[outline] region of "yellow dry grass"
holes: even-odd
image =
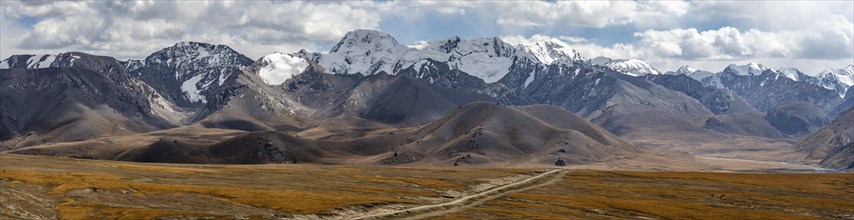
[[[235,216],[219,216],[232,210],[247,210],[249,218],[278,215],[303,214],[335,215],[339,209],[363,210],[386,204],[419,205],[449,200],[442,195],[448,190],[465,191],[489,179],[531,173],[535,170],[511,169],[373,167],[330,166],[305,164],[293,165],[200,165],[154,164],[80,160],[0,154],[0,165],[5,171],[0,174],[0,187],[17,187],[15,193],[26,193],[53,201],[49,208],[57,210],[62,218],[71,219],[111,218],[132,219],[147,219],[165,216],[186,216],[220,218],[231,218]],[[583,171],[568,171],[562,180],[549,185],[507,195],[466,210],[439,217],[443,219],[564,219],[568,218],[595,219],[656,218],[662,219],[775,219],[850,218],[854,216],[854,174],[755,174],[731,173]],[[193,204],[210,204],[217,209],[196,210],[174,203],[165,204],[160,198],[169,198],[176,201],[189,198]],[[145,200],[136,203],[116,204],[122,199],[111,199],[104,196]],[[0,211],[5,210],[0,203]]]
[[[60,214],[63,219],[96,219],[108,216],[114,219],[152,219],[163,216],[185,216],[197,218],[204,217],[214,219],[228,219],[224,216],[202,213],[179,211],[147,208],[125,207],[115,207],[103,206],[95,203],[84,201],[78,201],[66,198],[65,202],[61,203],[57,208]]]
[[[114,175],[79,173],[50,173],[11,169],[5,171],[0,177],[32,184],[55,186],[50,193],[57,194],[62,194],[75,189],[128,189],[144,193],[195,193],[205,195],[213,195],[223,197],[235,202],[260,207],[266,207],[292,213],[311,213],[328,214],[327,210],[348,206],[379,203],[402,203],[407,201],[391,197],[372,195],[365,195],[337,192],[322,193],[279,189],[281,190],[258,189],[247,187],[210,186],[196,185],[174,184],[162,184],[130,181]]]
[[[224,173],[215,169],[203,168],[184,167],[178,166],[172,166],[154,165],[138,164],[122,163],[114,165],[115,167],[125,169],[145,171],[166,172],[182,174],[194,174],[198,173],[202,174],[207,173]]]
[[[272,165],[220,165],[164,164],[85,160],[49,157],[1,154],[0,165],[4,170],[0,175],[0,187],[13,187],[35,197],[48,199],[55,202],[49,209],[58,210],[62,218],[78,219],[105,218],[133,219],[172,215],[188,215],[214,217],[219,214],[244,212],[251,213],[242,217],[306,214],[311,215],[337,215],[340,209],[367,209],[388,204],[403,205],[425,204],[447,200],[442,194],[450,190],[464,191],[486,179],[512,176],[518,173],[528,173],[532,170],[506,169],[472,169],[333,166],[306,164]],[[34,191],[22,186],[39,186],[42,191]],[[185,204],[192,204],[207,208],[196,210]],[[5,206],[0,203],[0,211]]]
[[[851,185],[854,184],[854,174],[754,174],[732,173],[681,173],[677,172],[657,173],[634,172],[578,171],[568,173],[564,180],[551,186],[538,188],[524,192],[511,194],[502,200],[489,202],[477,208],[487,213],[473,213],[469,216],[493,216],[497,210],[504,209],[499,215],[515,214],[526,217],[541,218],[536,216],[529,216],[533,211],[580,218],[598,218],[607,216],[625,218],[641,217],[671,219],[812,219],[849,217],[854,216],[854,192]]]
[[[391,184],[404,185],[416,185],[422,187],[442,189],[449,189],[460,190],[465,189],[465,186],[455,183],[444,180],[427,178],[409,177],[396,177],[374,176],[357,175],[352,178],[357,178],[372,182]]]

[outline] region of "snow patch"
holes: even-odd
[[[32,55],[27,61],[27,65],[26,65],[28,69],[36,69],[49,68],[54,61],[55,61],[56,57],[55,55]]]
[[[459,58],[455,64],[458,69],[471,75],[482,79],[487,83],[491,83],[496,82],[502,78],[508,73],[510,68],[512,65],[512,59],[504,57],[495,58],[491,57],[484,53],[472,53],[472,54]]]
[[[206,49],[202,48],[201,47],[198,51],[198,56],[197,54],[196,59],[201,59],[207,57],[209,57],[211,54]]]
[[[197,75],[183,82],[181,88],[183,92],[186,96],[189,101],[195,103],[201,101],[202,103],[206,103],[205,96],[201,95],[200,92],[201,92],[198,88],[197,84],[203,77],[203,75]]]
[[[72,55],[70,61],[68,62],[70,62],[69,66],[74,66],[74,61],[81,58],[80,56],[76,55]],[[130,65],[130,60],[129,63]]]
[[[535,72],[537,71],[533,70],[529,73],[529,75],[526,80],[524,84],[525,89],[535,78]]]
[[[41,60],[41,61],[36,64],[35,68],[47,68],[51,66],[54,62],[56,58],[56,56],[54,55],[45,55]]]
[[[224,82],[230,75],[231,74],[220,74],[218,78],[218,85],[220,85],[221,86]]]
[[[260,68],[259,74],[264,82],[270,85],[280,85],[289,79],[303,72],[309,65],[305,59],[287,54],[283,54],[278,52],[262,57],[263,61],[268,64]]]

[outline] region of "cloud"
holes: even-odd
[[[379,29],[380,15],[375,12],[341,3],[273,2],[253,2],[249,4],[225,1],[204,2],[200,1],[177,2],[165,1],[95,1],[91,2],[61,2],[37,4],[26,2],[4,2],[0,9],[4,23],[21,21],[28,18],[36,18],[37,22],[20,37],[3,34],[3,39],[17,42],[16,49],[31,50],[47,50],[51,49],[74,50],[118,56],[139,58],[160,48],[182,41],[199,41],[226,44],[255,57],[275,51],[295,51],[303,48],[316,49],[318,44],[329,44],[339,39],[348,31],[361,28]]]
[[[500,38],[504,41],[513,45],[523,44],[527,43],[548,41],[553,40],[557,40],[562,42],[577,43],[582,43],[587,42],[587,38],[573,36],[569,36],[561,35],[563,36],[554,37],[546,35],[539,34],[535,34],[530,37],[525,37],[521,35],[513,35],[501,36]]]
[[[521,35],[517,35],[501,36],[500,38],[504,41],[512,45],[527,44],[525,43],[539,42],[546,41],[554,39],[553,37],[545,35],[537,34],[530,37],[525,37]]]
[[[804,31],[804,35],[800,40],[800,52],[799,57],[822,59],[847,58],[854,56],[854,23],[842,16],[837,15],[835,16],[829,16],[819,20],[816,24]]]
[[[521,4],[517,2],[495,2],[493,14],[497,16],[496,23],[500,25],[515,26],[526,28],[553,27],[573,28],[578,27],[595,27],[600,28],[612,25],[625,25],[629,24],[644,27],[669,23],[673,20],[687,13],[689,3],[680,1],[664,1],[660,2],[652,1],[585,1],[560,1],[552,2],[538,1]]]
[[[815,22],[825,19],[827,15],[840,15],[850,20],[854,20],[854,2],[850,1],[728,1],[692,1],[687,17],[694,24],[725,22],[732,26],[742,29],[758,28],[767,31],[794,31],[813,26]]]
[[[697,29],[648,30],[634,34],[640,39],[638,43],[639,47],[644,49],[659,57],[670,57],[688,59],[702,59],[709,60],[732,59],[765,58],[783,58],[832,59],[849,58],[854,56],[854,23],[841,16],[827,16],[807,28],[797,31],[787,31],[771,32],[754,29],[743,31],[733,27],[725,27],[715,30],[698,31]]]
[[[566,36],[559,36],[558,38],[561,40],[572,43],[583,43],[588,41],[588,39],[582,37]]]

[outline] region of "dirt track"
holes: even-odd
[[[420,206],[394,211],[355,217],[349,219],[358,220],[395,218],[398,219],[419,219],[447,214],[464,210],[490,200],[495,199],[512,192],[521,191],[550,184],[562,178],[565,174],[565,169],[555,169],[530,178],[525,179],[476,194],[466,196],[450,201],[444,203]],[[552,178],[545,181],[539,181],[550,176]]]

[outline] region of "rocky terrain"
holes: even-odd
[[[854,138],[854,113],[854,109],[849,109],[831,123],[814,132],[807,137],[796,146],[796,150],[808,153],[807,158],[821,160],[820,165],[827,167],[841,169],[849,169],[854,168],[854,144],[851,143]]]

